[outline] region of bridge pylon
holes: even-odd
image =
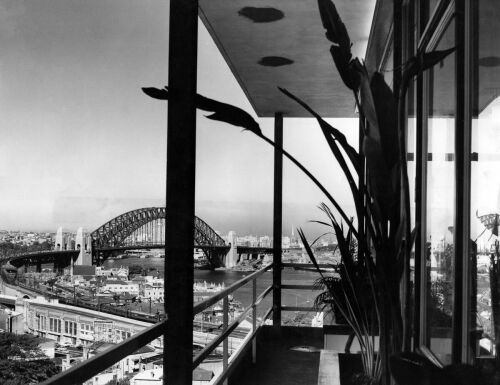
[[[63,233],[61,225],[57,230],[55,240],[55,250],[57,251],[61,251],[66,249],[66,245],[65,238],[63,234]]]
[[[77,231],[75,239],[75,250],[79,250],[80,254],[75,262],[76,265],[92,265],[91,252],[91,243],[90,236],[84,232],[81,226]]]
[[[237,242],[237,237],[235,232],[233,231],[229,231],[227,240],[230,245],[230,249],[228,253],[226,254],[225,259],[225,267],[227,268],[231,268],[237,265],[238,263]]]

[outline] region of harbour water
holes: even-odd
[[[226,288],[251,273],[248,271],[236,271],[219,269],[214,271],[206,270],[194,270],[194,277],[196,282],[203,282],[219,284],[224,283]],[[108,268],[113,267],[128,267],[134,265],[139,265],[144,269],[149,270],[149,274],[164,277],[164,259],[158,258],[143,258],[133,257],[119,260],[107,260],[103,265]],[[303,306],[308,307],[313,305],[315,297],[320,292],[309,290],[282,290],[282,306]],[[294,270],[290,268],[285,268],[282,272],[282,284],[313,284],[318,277],[317,272]],[[234,299],[239,302],[245,307],[252,303],[252,283],[249,282],[234,293]],[[272,284],[272,272],[266,272],[257,279],[257,296]],[[271,306],[272,298],[271,292],[259,307],[258,314],[263,314]],[[292,312],[289,314],[283,314],[283,319],[286,320],[292,319],[297,316]],[[315,313],[310,313],[307,317],[307,319],[311,318]]]

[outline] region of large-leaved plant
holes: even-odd
[[[211,112],[207,118],[228,123],[248,130],[276,148],[310,178],[324,194],[328,202],[320,205],[328,221],[317,221],[331,228],[336,236],[341,256],[341,263],[337,269],[341,285],[325,285],[332,300],[351,327],[360,344],[365,376],[373,383],[390,383],[389,358],[392,354],[409,349],[410,323],[404,316],[408,303],[402,303],[400,292],[401,283],[404,273],[408,275],[410,256],[413,240],[410,224],[409,184],[407,175],[404,102],[408,86],[413,78],[442,60],[454,50],[419,52],[403,66],[400,89],[395,93],[385,82],[382,74],[376,72],[370,74],[362,61],[352,57],[350,37],[334,5],[330,0],[318,0],[320,17],[326,32],[326,38],[332,42],[330,50],[333,61],[346,87],[350,89],[359,112],[362,129],[362,147],[359,151],[349,144],[341,132],[329,124],[302,100],[287,90],[280,88],[281,92],[297,102],[315,118],[333,155],[343,171],[355,205],[355,221],[351,217],[352,213],[346,213],[333,196],[314,175],[289,153],[263,134],[258,124],[248,113],[237,107],[196,94],[196,108]],[[162,89],[152,88],[143,88],[144,93],[156,99],[165,100],[175,96],[175,91],[166,87]],[[300,237],[311,260],[321,275],[312,247],[303,231],[299,230]],[[350,246],[353,240],[358,245],[355,254]],[[379,350],[376,352],[375,335],[379,336]],[[368,301],[372,306],[365,306]]]

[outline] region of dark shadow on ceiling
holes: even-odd
[[[284,13],[276,8],[268,7],[243,7],[238,13],[238,14],[247,18],[257,23],[264,23],[273,22],[284,18]]]
[[[293,64],[295,62],[292,60],[284,57],[274,56],[269,56],[259,59],[261,60],[257,63],[263,66],[273,67],[277,67],[287,65]]]
[[[486,57],[480,58],[478,61],[479,65],[485,67],[496,67],[500,66],[500,57],[496,56],[488,56]]]

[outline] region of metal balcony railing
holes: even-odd
[[[196,304],[193,309],[193,317],[219,302],[223,301],[223,321],[221,333],[208,344],[193,359],[193,370],[222,343],[222,371],[213,384],[222,384],[236,364],[249,343],[252,343],[252,352],[255,359],[256,349],[255,338],[260,326],[267,320],[272,312],[272,308],[269,308],[259,322],[257,318],[257,307],[272,290],[272,285],[266,288],[257,296],[257,279],[273,266],[270,264],[238,281],[226,289],[203,301]],[[65,371],[54,376],[43,383],[47,385],[82,383],[92,378],[149,343],[155,339],[164,335],[168,326],[167,319],[149,327],[110,349]],[[244,309],[241,315],[229,324],[229,295],[252,280],[252,303]],[[229,356],[228,338],[243,320],[252,312],[252,328],[249,334],[244,338],[240,347],[235,353]],[[169,341],[164,341],[166,345]]]

